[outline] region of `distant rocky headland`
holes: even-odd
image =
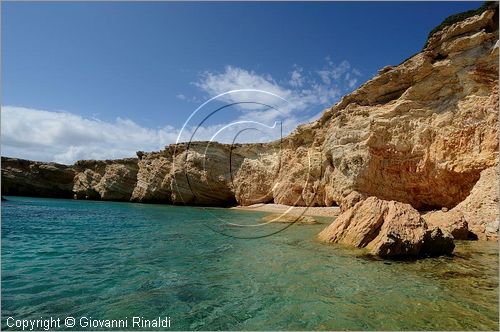
[[[417,256],[450,253],[453,249],[453,239],[498,239],[498,183],[499,110],[498,81],[499,77],[498,4],[489,5],[482,10],[447,23],[431,35],[423,50],[397,66],[386,66],[377,75],[329,109],[316,121],[301,126],[282,140],[264,144],[243,144],[231,145],[212,142],[194,142],[171,145],[158,152],[138,152],[137,158],[114,160],[81,160],[70,166],[2,157],[2,194],[31,196],[191,205],[228,206],[262,203],[323,207],[340,206],[341,216],[318,236],[321,241],[366,247],[375,254],[383,256]]]

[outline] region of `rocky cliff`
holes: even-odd
[[[43,197],[70,198],[73,197],[73,183],[75,175],[75,171],[70,167],[55,163],[48,163],[38,162],[14,158],[9,158],[1,157],[2,166],[1,187],[2,195],[13,195]]]
[[[137,159],[131,158],[129,159],[97,161],[91,160],[82,160],[77,162],[72,168],[75,172],[73,188],[74,198],[79,199],[99,199],[106,200],[129,201],[137,182],[138,166]]]
[[[159,152],[138,153],[138,158],[110,161],[80,161],[71,167],[2,158],[2,193],[6,195],[34,195],[160,203],[222,206],[238,204],[245,205],[270,202],[303,206],[329,206],[341,204],[346,196],[355,191],[364,197],[370,196],[406,203],[419,211],[445,208],[461,210],[472,228],[484,233],[490,222],[498,220],[498,193],[494,189],[487,204],[482,205],[474,188],[484,170],[493,169],[498,165],[498,51],[498,6],[443,28],[432,35],[423,50],[399,65],[385,67],[373,78],[324,113],[319,120],[299,127],[282,141],[265,144],[228,145],[211,142],[198,142],[172,145]],[[489,212],[475,213],[478,204]],[[496,176],[493,188],[499,187]]]

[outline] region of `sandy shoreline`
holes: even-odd
[[[340,212],[339,207],[295,207],[279,204],[253,204],[255,205],[243,206],[238,206],[230,208],[233,209],[251,211],[267,212],[274,213],[284,213],[286,212],[291,215],[297,215],[325,217],[337,217]]]

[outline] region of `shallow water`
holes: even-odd
[[[2,203],[2,328],[7,330],[6,319],[10,316],[19,319],[46,317],[86,316],[96,319],[120,319],[133,316],[149,317],[170,316],[172,330],[340,330],[344,329],[367,330],[489,330],[498,329],[498,244],[490,242],[458,242],[454,256],[407,262],[393,262],[370,258],[364,251],[338,246],[325,246],[314,241],[314,237],[325,225],[293,225],[274,235],[256,239],[242,239],[221,235],[218,231],[239,237],[263,236],[286,227],[282,224],[250,228],[220,226],[223,220],[240,224],[254,224],[264,213],[217,209],[86,201],[7,197],[8,201]]]

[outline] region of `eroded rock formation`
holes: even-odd
[[[498,239],[499,219],[499,204],[498,200],[499,180],[498,167],[492,167],[482,171],[478,182],[476,183],[468,197],[451,210],[451,212],[455,211],[463,214],[471,231],[482,239]]]
[[[359,202],[344,212],[329,226],[318,235],[320,241],[331,243],[339,243],[362,248],[368,248],[372,254],[385,257],[411,256],[415,257],[434,256],[451,253],[454,248],[453,237],[449,234],[438,228],[429,229],[425,221],[411,205],[393,201],[385,201],[372,196]]]
[[[448,232],[452,235],[454,239],[458,240],[462,240],[475,239],[475,236],[469,231],[468,224],[462,212],[454,211],[435,211],[424,214],[423,217],[427,224],[431,227],[437,227]]]
[[[325,112],[318,121],[300,126],[282,141],[263,144],[230,145],[206,142],[196,142],[172,145],[159,152],[139,153],[137,158],[112,161],[81,161],[70,167],[2,158],[2,194],[66,197],[178,204],[227,206],[236,204],[245,205],[270,202],[301,206],[329,206],[343,204],[344,213],[365,197],[370,196],[407,203],[417,210],[426,211],[445,207],[462,213],[469,228],[483,238],[495,238],[498,233],[498,100],[498,7],[446,27],[432,36],[422,51],[399,65],[385,67],[373,78]],[[415,215],[415,223],[421,223]]]
[[[130,200],[133,190],[136,185],[138,168],[136,158],[100,161],[88,160],[82,160],[77,162],[73,167],[75,174],[73,188],[74,198],[79,199],[96,199],[122,201],[126,201]]]
[[[301,126],[284,140],[284,151],[280,157],[284,165],[273,180],[272,200],[276,203],[286,204],[328,206],[341,203],[345,196],[355,190],[363,194],[409,203],[418,209],[451,208],[465,199],[478,179],[482,170],[498,164],[498,29],[492,29],[495,12],[490,10],[446,28],[431,38],[425,50],[396,67],[389,67],[324,113],[318,121]],[[238,202],[243,205],[253,197],[261,196],[261,185],[257,182],[253,185],[244,182],[245,199]],[[240,178],[249,178],[261,168],[261,163],[255,162],[241,170]]]
[[[13,195],[43,197],[70,198],[73,196],[73,182],[75,175],[75,171],[68,166],[55,163],[48,163],[38,162],[14,158],[8,158],[2,157],[1,163],[2,169],[1,185],[2,195]]]

